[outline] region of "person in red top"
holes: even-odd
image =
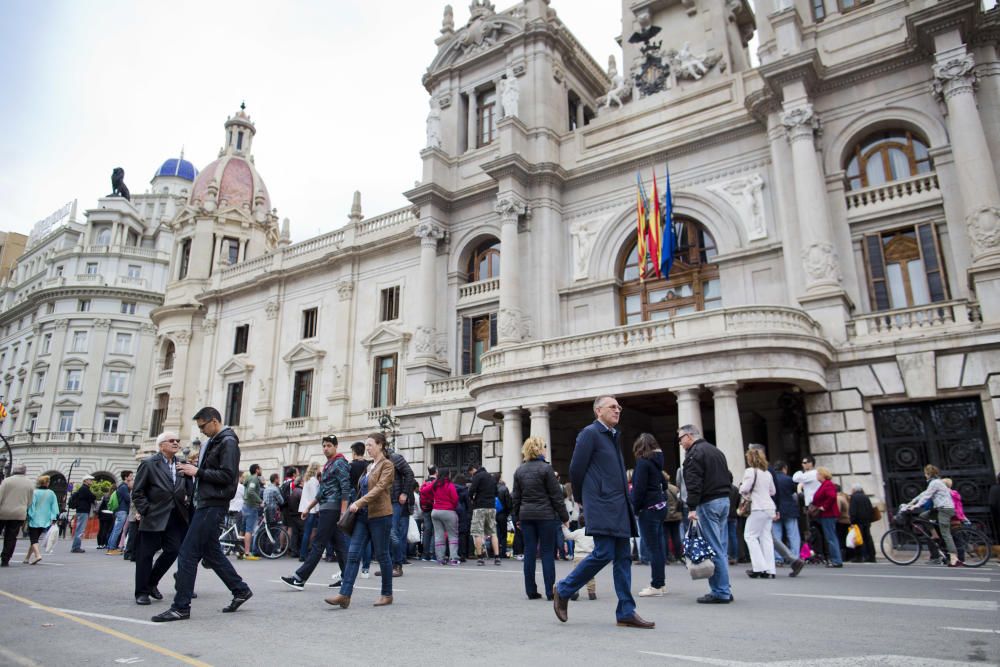
[[[822,510],[818,519],[828,547],[828,553],[829,559],[825,567],[840,568],[844,566],[836,532],[836,522],[840,515],[837,499],[837,490],[832,481],[832,475],[828,468],[821,467],[817,469],[817,477],[821,482],[813,497],[812,504]]]
[[[433,509],[431,515],[433,524],[436,558],[441,565],[458,565],[458,538],[459,532],[457,508],[458,504],[458,493],[451,479],[451,473],[447,470],[439,470],[438,479],[432,484],[433,502]],[[445,559],[445,550],[446,538],[451,558],[450,562]]]
[[[422,544],[421,561],[434,561],[434,533],[432,517],[433,505],[433,485],[437,478],[437,469],[434,465],[428,467],[428,475],[426,480],[419,490],[419,503],[422,515]]]

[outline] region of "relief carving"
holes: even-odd
[[[748,177],[732,180],[722,184],[709,186],[709,190],[715,192],[728,201],[738,212],[746,230],[748,239],[752,241],[762,239],[767,237],[766,223],[762,190],[765,183],[759,174],[754,174]]]
[[[803,264],[811,283],[824,282],[839,284],[841,280],[838,265],[838,260],[836,251],[830,242],[814,242],[802,250],[802,256]]]
[[[980,207],[968,216],[966,220],[969,236],[972,242],[974,250],[974,255],[978,256],[1000,252],[1000,207],[986,205]]]
[[[573,252],[574,280],[585,280],[588,276],[588,267],[597,233],[590,222],[574,222],[569,228],[573,238]]]

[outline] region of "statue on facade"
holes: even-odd
[[[620,109],[623,105],[623,100],[629,97],[631,90],[631,82],[626,82],[625,78],[617,71],[616,61],[614,55],[609,56],[608,76],[611,81],[611,85],[606,95],[603,99],[602,108],[609,109],[614,102]]]
[[[454,31],[454,15],[452,6],[449,4],[445,6],[442,21],[441,34],[451,35]]]
[[[111,179],[113,190],[109,196],[113,197],[118,196],[130,201],[130,194],[128,189],[124,182],[124,169],[120,167],[113,168]]]
[[[441,148],[441,117],[440,106],[436,98],[432,97],[429,101],[430,110],[427,115],[426,122],[426,148]]]
[[[500,80],[499,85],[500,87],[499,94],[502,110],[501,117],[518,117],[519,85],[512,67],[508,67],[506,73],[505,78]]]

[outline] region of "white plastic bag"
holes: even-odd
[[[421,543],[421,535],[416,521],[414,517],[410,515],[409,520],[407,538],[408,543],[413,544]]]
[[[47,529],[45,537],[44,548],[46,553],[52,553],[58,537],[58,527],[54,524]]]

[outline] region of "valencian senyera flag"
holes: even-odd
[[[648,201],[642,183],[640,174],[637,172],[636,176],[637,180],[637,256],[640,282],[646,278],[646,267],[649,257],[647,253],[648,208]]]

